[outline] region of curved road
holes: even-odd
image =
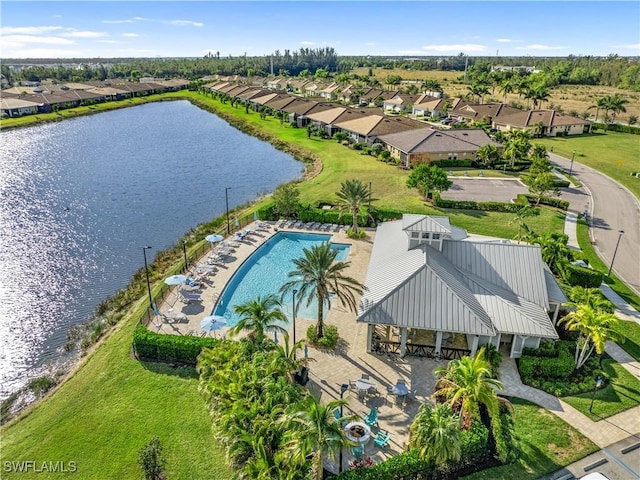
[[[591,234],[599,255],[607,265],[611,264],[618,239],[620,230],[625,231],[621,237],[613,268],[615,274],[637,293],[640,294],[640,202],[631,192],[607,176],[591,168],[574,161],[573,166],[573,174],[591,192],[592,204],[589,210],[592,225]],[[550,153],[551,162],[568,170],[571,163],[569,159]],[[581,204],[576,205],[572,202],[570,209],[579,213],[583,211]]]

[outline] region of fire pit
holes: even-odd
[[[356,443],[363,444],[367,443],[371,435],[371,431],[369,427],[363,422],[349,422],[344,428],[346,437],[351,441]]]

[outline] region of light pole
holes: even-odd
[[[344,393],[349,389],[349,385],[347,384],[342,384],[340,388],[340,400],[344,399],[343,398]],[[340,448],[339,461],[339,473],[343,472],[342,471],[343,455],[343,450],[341,446]],[[343,412],[343,406],[341,403],[340,408],[340,418],[341,418],[340,422],[342,422]]]
[[[147,261],[146,252],[147,249],[151,249],[152,247],[147,245],[142,247],[143,251],[144,262],[145,268],[146,279],[150,304],[150,307],[153,311],[153,301],[150,286],[149,274],[148,269],[148,265]]]
[[[623,230],[619,230],[619,234],[614,252],[610,267],[607,275],[609,278],[613,267],[613,266],[618,248],[620,241],[621,238],[624,233],[624,231]]]
[[[570,178],[572,175],[572,169],[575,156],[576,152],[577,151],[573,150],[572,155],[570,167],[569,176]]]
[[[591,414],[592,413],[592,409],[594,402],[597,390],[602,386],[603,382],[603,381],[602,377],[598,376],[596,380],[596,384],[595,385],[593,394],[589,410]]]
[[[229,214],[228,192],[231,188],[232,187],[230,187],[225,187],[225,195],[226,213],[227,233],[227,235],[230,235],[230,231]]]
[[[188,264],[186,250],[186,241],[183,241],[183,251],[184,257],[185,271],[187,268]]]
[[[296,299],[295,297],[298,291],[298,290],[294,289],[292,292],[292,323],[293,335],[294,357],[294,361],[296,354],[295,350],[296,338]]]
[[[369,182],[369,192],[368,207],[370,213],[371,205],[372,187],[372,182]]]

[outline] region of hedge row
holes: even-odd
[[[604,276],[602,272],[588,268],[574,265],[568,262],[560,264],[559,268],[561,276],[564,282],[572,286],[581,286],[585,288],[599,288],[603,280]]]
[[[511,212],[513,204],[505,202],[484,202],[466,201],[448,200],[442,199],[438,193],[434,193],[433,197],[435,205],[441,208],[443,208],[477,210],[503,212]]]
[[[540,356],[535,349],[524,349],[523,354],[519,360],[519,369],[523,382],[528,383],[534,379],[546,379],[567,378],[574,372],[576,365],[571,348],[572,342],[559,341],[554,344],[555,350],[555,356],[549,356],[549,352],[544,352]]]
[[[200,354],[203,348],[210,348],[216,345],[219,340],[203,337],[159,334],[151,331],[143,325],[138,325],[135,330],[133,336],[133,347],[137,357],[142,359],[161,362],[186,364],[195,366],[197,362],[197,358]]]
[[[525,198],[532,204],[546,205],[565,210],[569,209],[570,201],[562,200],[558,198],[545,196],[541,197],[539,201],[537,197],[529,194],[520,194]]]
[[[458,167],[476,167],[476,162],[472,159],[464,159],[460,160],[448,159],[442,159],[440,160],[435,160],[431,162],[431,165],[435,165],[441,168]]]
[[[626,125],[616,124],[611,124],[607,125],[600,123],[593,123],[593,129],[599,129],[617,132],[633,134],[640,135],[640,127]]]

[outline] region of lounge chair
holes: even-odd
[[[381,430],[380,430],[374,440],[374,444],[380,448],[386,448],[388,445],[391,437],[391,433]]]
[[[199,294],[188,293],[182,292],[179,292],[179,299],[184,303],[199,302],[203,300]]]
[[[182,285],[181,290],[184,292],[189,292],[191,293],[196,292],[200,292],[202,287],[201,287],[198,285],[192,285],[184,284],[186,285]]]
[[[370,412],[363,418],[363,420],[368,426],[372,427],[378,424],[378,409],[376,408],[371,408]]]
[[[182,321],[186,321],[187,319],[187,315],[183,313],[167,312],[169,313],[163,314],[165,313],[160,313],[161,318],[167,323],[176,323]]]

